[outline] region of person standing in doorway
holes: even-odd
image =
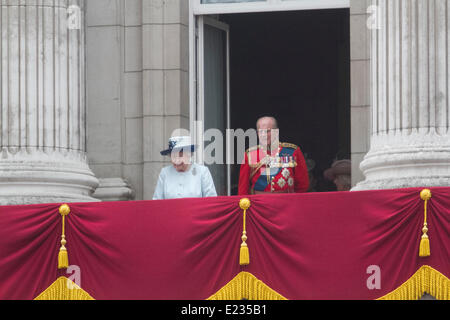
[[[279,130],[277,120],[273,117],[263,117],[257,120],[257,130],[259,141],[259,145],[251,148],[245,152],[244,163],[241,165],[240,172],[238,194],[243,195],[276,193],[302,193],[307,192],[309,185],[308,171],[303,154],[299,147],[293,144],[279,142]]]
[[[351,160],[347,159],[339,160],[334,161],[331,167],[324,172],[324,177],[329,180],[333,182],[336,186],[338,192],[345,191],[350,191],[352,186],[351,173]]]

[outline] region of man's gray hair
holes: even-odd
[[[278,122],[276,118],[272,116],[263,116],[265,117],[261,117],[257,120],[256,125],[257,130],[258,128],[259,122],[263,119],[272,119],[274,123],[274,129],[279,129],[278,124]]]

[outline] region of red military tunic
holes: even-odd
[[[300,193],[307,192],[309,185],[309,181],[308,172],[303,154],[298,146],[286,143],[280,143],[280,147],[277,151],[273,151],[269,156],[261,146],[254,147],[248,150],[245,154],[245,158],[240,170],[239,186],[238,195],[247,195],[261,192],[274,193]]]

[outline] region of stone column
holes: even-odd
[[[1,44],[0,49],[1,55],[0,102],[1,106],[0,125],[1,156],[0,161],[0,205],[60,202],[76,202],[97,201],[91,196],[99,182],[89,168],[85,154],[85,112],[84,31],[83,16],[84,0],[2,0],[0,12]]]
[[[450,0],[401,0],[397,1],[387,0],[373,1],[379,8],[380,28],[372,33],[372,134],[370,151],[360,166],[367,179],[353,190],[383,189],[417,187],[450,186],[450,98],[449,94],[450,86],[449,51],[450,31]]]

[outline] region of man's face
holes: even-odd
[[[261,145],[265,147],[273,145],[278,141],[279,137],[279,131],[273,119],[271,118],[263,118],[259,120],[257,128],[258,130],[258,135],[260,142]]]

